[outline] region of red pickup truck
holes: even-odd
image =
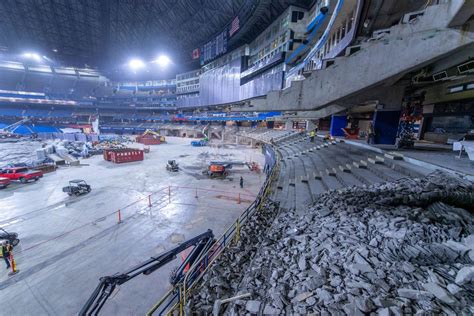
[[[10,183],[10,179],[4,177],[0,177],[0,189],[6,188]]]
[[[39,178],[43,177],[43,173],[41,171],[31,170],[27,169],[29,168],[21,167],[12,168],[5,168],[1,170],[0,171],[0,177],[7,178],[10,180],[18,180],[23,183],[25,183],[31,180],[37,181]]]

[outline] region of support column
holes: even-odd
[[[331,120],[330,131],[330,135],[333,136],[343,136],[345,135],[343,131],[342,132],[342,128],[345,128],[347,124],[347,116],[345,115],[332,115]]]
[[[373,122],[374,126],[375,138],[375,144],[389,144],[394,145],[396,141],[397,134],[400,118],[401,110],[390,110],[386,111],[376,110],[374,114]]]
[[[285,123],[285,130],[292,130],[293,128],[293,121],[291,120],[287,120]]]

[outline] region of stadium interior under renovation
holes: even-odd
[[[0,0],[0,238],[4,268],[0,277],[1,315],[474,315],[474,2],[470,0],[202,0],[100,0]]]

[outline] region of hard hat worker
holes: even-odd
[[[315,130],[311,130],[309,134],[310,138],[310,142],[314,142],[315,137],[316,133],[316,132]]]
[[[4,241],[2,245],[2,255],[5,262],[7,266],[7,270],[11,267],[10,264],[10,258],[11,252],[13,249],[12,245],[7,241]]]

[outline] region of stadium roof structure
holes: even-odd
[[[314,1],[308,0],[1,0],[0,5],[0,47],[10,51],[21,51],[27,49],[34,49],[63,63],[76,66],[85,65],[101,68],[111,67],[113,63],[121,62],[133,55],[138,55],[144,58],[152,58],[162,51],[170,54],[176,62],[190,62],[193,49],[199,47],[232,23],[233,19],[242,12],[249,12],[248,16],[241,22],[240,29],[229,43],[231,48],[250,40],[260,33],[291,4],[307,7]]]

